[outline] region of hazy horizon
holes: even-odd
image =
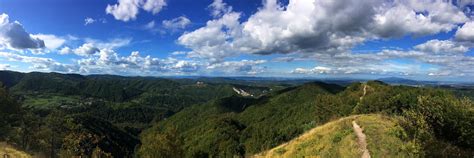
[[[150,75],[132,75],[110,74],[103,73],[89,74],[72,73],[56,72],[53,71],[49,72],[33,71],[29,72],[25,72],[10,70],[0,70],[1,71],[9,71],[23,73],[51,73],[70,74],[88,76],[92,76],[97,75],[99,76],[104,75],[108,75],[124,77],[143,77],[160,78],[181,79],[190,78],[188,79],[207,78],[242,78],[242,80],[246,80],[245,78],[249,79],[253,78],[265,80],[278,79],[291,81],[292,80],[304,80],[327,81],[336,80],[345,81],[366,81],[386,79],[406,80],[419,81],[420,83],[425,82],[434,82],[447,83],[445,84],[452,83],[456,83],[473,84],[474,81],[464,80],[456,80],[452,79],[438,80],[420,79],[401,76],[370,76],[366,77],[348,76],[325,76],[327,77],[321,76],[248,76],[240,75],[233,76],[229,75],[225,76],[195,75],[154,75],[156,76]]]

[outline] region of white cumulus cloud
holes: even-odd
[[[191,49],[188,55],[192,57],[208,58],[212,60],[216,60],[235,55],[246,53],[256,54],[297,53],[310,54],[319,53],[336,54],[350,51],[355,46],[367,41],[399,37],[406,35],[420,36],[436,34],[442,32],[447,32],[455,29],[458,24],[462,24],[468,20],[461,9],[449,2],[435,1],[428,1],[418,2],[397,0],[391,1],[367,0],[363,1],[357,0],[340,1],[324,0],[290,0],[288,5],[283,5],[276,0],[265,0],[263,6],[246,20],[240,22],[241,14],[228,9],[221,8],[231,8],[219,0],[215,0],[210,7],[212,12],[217,12],[215,18],[207,22],[205,26],[184,34],[178,40],[179,44]]]
[[[84,20],[84,25],[86,26],[90,24],[94,24],[92,23],[96,22],[96,20],[92,18],[88,17],[85,19]]]
[[[474,21],[471,21],[464,24],[464,25],[457,30],[455,34],[455,38],[456,40],[465,41],[473,42],[474,44]]]
[[[215,17],[218,17],[231,12],[232,11],[232,7],[227,5],[227,4],[222,1],[224,0],[214,0],[208,7],[211,11],[211,15]]]
[[[78,67],[74,65],[64,64],[58,62],[53,59],[49,58],[37,57],[26,56],[12,53],[8,52],[0,52],[0,58],[3,58],[8,60],[9,61],[21,62],[33,65],[30,68],[34,70],[46,70],[50,71],[67,72],[76,72],[78,71]]]
[[[425,43],[415,46],[415,50],[416,49],[420,51],[438,54],[439,53],[464,53],[470,50],[469,49],[469,48],[458,43],[448,40],[441,40],[433,39],[435,40],[430,40]]]
[[[106,13],[109,14],[113,15],[116,20],[126,21],[135,20],[140,10],[141,9],[142,9],[153,14],[155,14],[159,13],[166,4],[165,0],[118,0],[118,3],[116,4],[111,5],[107,5],[106,9]]]
[[[60,49],[59,54],[64,55],[72,53],[74,51],[69,47],[62,47],[64,48]]]
[[[45,44],[45,47],[51,50],[54,50],[62,46],[66,41],[64,38],[49,34],[36,34],[34,35],[30,35],[34,38],[37,38],[43,40]]]
[[[186,28],[190,23],[191,25],[191,20],[190,20],[185,16],[181,16],[170,20],[164,20],[162,23],[162,24],[164,28],[173,30],[182,29]]]
[[[9,21],[9,17],[7,14],[3,13],[1,14],[0,15],[0,44],[6,45],[8,47],[15,49],[31,49],[44,48],[45,46],[45,42],[41,39],[33,37],[28,33],[18,21],[11,22]]]
[[[81,46],[75,49],[74,48],[74,52],[76,55],[83,56],[88,56],[93,55],[99,52],[100,50],[91,43],[86,43]]]

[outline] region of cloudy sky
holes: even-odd
[[[474,76],[474,0],[440,1],[430,0],[283,0],[79,0],[3,0],[0,3],[0,70],[10,70],[26,72],[34,71],[89,74],[107,74],[153,76],[257,76],[268,77],[375,78],[392,76],[428,80],[449,80],[470,81]]]

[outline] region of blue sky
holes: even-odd
[[[290,0],[100,0],[6,0],[0,2],[0,69],[28,72],[34,71],[91,74],[106,74],[152,76],[194,75],[199,76],[255,76],[337,78],[345,77],[358,78],[376,78],[392,76],[426,80],[452,80],[467,81],[474,76],[474,40],[473,3],[464,1],[444,2],[440,1],[424,2],[398,0],[392,1],[369,0],[361,2],[357,0],[342,1]]]

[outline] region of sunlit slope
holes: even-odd
[[[31,158],[32,156],[22,151],[20,151],[4,143],[0,143],[0,156],[5,157],[7,155],[8,157],[15,158]]]
[[[177,134],[183,141],[182,149],[184,157],[246,157],[256,155],[263,152],[262,156],[277,157],[361,157],[365,146],[371,157],[391,156],[396,157],[400,156],[411,157],[443,157],[456,155],[456,157],[472,157],[472,136],[473,113],[469,110],[473,105],[470,101],[457,98],[449,92],[438,89],[401,86],[391,86],[379,81],[370,81],[366,83],[353,83],[341,91],[336,85],[320,83],[310,83],[274,92],[259,98],[251,98],[247,99],[239,96],[225,98],[205,104],[192,106],[183,110],[169,118],[156,124],[142,134],[143,143],[141,148],[148,149],[153,143],[160,140],[151,136],[162,134],[167,130],[177,128]],[[362,143],[358,141],[362,134],[354,134],[352,121],[354,121],[364,134],[366,141]],[[307,139],[295,139],[311,130],[321,134],[308,136]],[[277,150],[275,147],[293,140],[294,144]],[[341,118],[346,121],[331,122]]]
[[[167,119],[158,123],[153,127],[145,131],[141,136],[145,139],[149,139],[154,135],[164,129],[176,128],[180,137],[184,139],[183,148],[187,157],[197,157],[201,155],[212,157],[227,157],[252,155],[276,146],[297,136],[307,130],[322,122],[327,122],[332,116],[345,115],[353,110],[350,106],[345,110],[338,110],[344,106],[338,106],[337,110],[333,110],[332,105],[325,104],[315,100],[319,96],[333,95],[333,93],[340,92],[344,88],[337,85],[315,82],[296,87],[290,88],[279,91],[275,91],[265,96],[258,98],[248,98],[240,96],[235,96],[223,98],[200,105],[196,105],[184,109],[178,113]],[[143,146],[147,148],[153,144],[144,141]],[[333,101],[321,98],[321,100]]]
[[[364,134],[366,135],[367,147],[370,153],[371,157],[408,157],[413,156],[414,153],[410,152],[411,143],[401,139],[406,135],[404,130],[399,125],[396,119],[376,114],[371,114],[369,115],[356,115],[342,118],[317,127],[286,143],[257,155],[256,157],[360,157],[362,152],[358,143],[358,139],[353,129],[352,122],[353,121],[357,122],[363,129]]]

